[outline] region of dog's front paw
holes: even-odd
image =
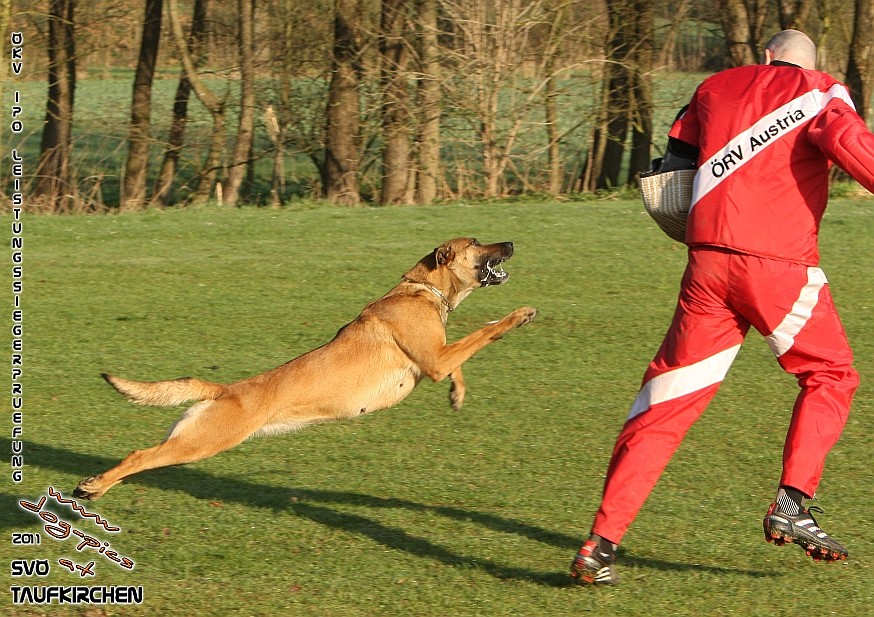
[[[531,307],[522,307],[517,309],[510,315],[514,322],[514,327],[520,327],[525,325],[534,320],[538,313],[538,309]]]
[[[98,475],[99,476],[92,476],[84,479],[78,483],[77,487],[73,490],[72,495],[75,498],[89,500],[96,500],[106,492],[102,489],[100,481],[103,477]]]

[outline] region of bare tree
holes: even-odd
[[[554,196],[561,192],[563,184],[563,163],[561,155],[561,143],[562,133],[559,126],[559,112],[558,105],[559,89],[557,85],[560,72],[560,50],[564,35],[569,31],[566,24],[569,4],[560,0],[556,6],[550,7],[545,23],[547,33],[544,37],[540,54],[543,60],[544,74],[544,99],[545,124],[547,139],[547,192]]]
[[[619,175],[627,137],[630,108],[630,90],[632,86],[630,71],[631,49],[634,39],[633,22],[630,17],[629,0],[607,3],[607,12],[609,31],[601,91],[601,102],[593,132],[583,174],[583,189],[587,191],[616,188],[619,184]]]
[[[846,81],[856,106],[861,116],[867,120],[870,126],[872,121],[871,102],[874,91],[874,47],[871,34],[874,27],[874,0],[854,0],[854,24],[853,35],[849,51],[849,58]]]
[[[557,103],[558,91],[556,84],[555,68],[556,62],[555,55],[548,58],[546,66],[547,74],[545,86],[545,97],[544,102],[545,120],[547,135],[547,147],[548,173],[547,192],[552,195],[557,195],[561,192],[562,184],[562,166],[560,144],[559,116]]]
[[[152,83],[154,78],[160,40],[163,0],[146,0],[139,57],[135,74],[131,107],[131,119],[128,138],[129,148],[125,169],[120,207],[121,211],[139,209],[146,203],[146,181],[151,141],[150,126]]]
[[[323,169],[323,184],[324,196],[333,203],[353,206],[360,204],[359,183],[360,143],[359,43],[361,16],[359,3],[355,0],[335,0],[334,23],[334,38],[332,58],[332,70],[327,101],[325,159]]]
[[[191,202],[198,203],[207,201],[215,184],[221,156],[225,145],[225,100],[219,98],[205,85],[200,77],[190,53],[180,20],[177,0],[168,0],[168,16],[174,41],[186,74],[197,97],[211,115],[213,124],[209,148],[196,182],[191,198]]]
[[[664,41],[658,55],[658,64],[665,67],[674,68],[674,59],[677,42],[683,24],[686,19],[691,4],[691,0],[680,0],[675,10],[671,16],[670,26],[665,36]]]
[[[582,179],[582,189],[590,191],[620,187],[620,177],[629,130],[631,130],[631,151],[627,184],[631,183],[638,172],[648,168],[652,138],[653,97],[650,73],[653,67],[654,37],[653,0],[622,0],[606,3],[610,37],[607,44],[605,65],[601,91],[601,106],[593,131]]]
[[[169,203],[183,144],[188,115],[188,104],[192,88],[191,82],[184,67],[181,72],[174,100],[171,123],[163,161],[152,197],[153,202],[163,204]],[[199,66],[203,58],[203,49],[206,33],[206,17],[208,0],[194,0],[193,17],[187,47],[195,66]]]
[[[767,6],[764,0],[720,0],[720,12],[722,25],[726,40],[727,49],[733,65],[738,66],[756,63],[761,54],[763,29],[767,15]]]
[[[72,147],[72,130],[76,76],[76,66],[74,24],[75,0],[51,0],[49,7],[48,58],[48,94],[45,119],[40,148],[40,156],[36,171],[37,179],[33,195],[54,211],[65,212],[69,210],[75,189],[70,162]]]
[[[49,55],[50,84],[45,127],[30,203],[43,199],[56,211],[70,210],[81,196],[75,178],[108,173],[122,177],[120,208],[140,208],[152,188],[152,203],[166,204],[187,197],[199,202],[216,195],[229,203],[242,202],[254,159],[252,133],[262,114],[272,146],[272,183],[262,191],[277,205],[290,193],[320,194],[336,203],[357,204],[364,198],[387,203],[430,203],[439,198],[486,197],[544,190],[559,194],[568,178],[578,179],[585,160],[585,190],[616,188],[649,163],[653,113],[653,71],[675,61],[680,70],[712,71],[727,63],[757,62],[764,39],[779,25],[804,30],[819,44],[821,66],[846,80],[861,112],[871,122],[872,77],[870,0],[669,0],[658,5],[651,0],[281,0],[253,5],[253,0],[219,3],[206,0],[93,0],[86,15],[75,0],[27,0],[23,6],[44,7],[46,12],[12,26],[45,38]],[[70,158],[86,144],[71,137],[76,66],[87,56],[89,68],[134,66],[141,58],[131,106],[129,145],[122,174],[104,168],[113,157],[106,156],[92,168],[74,170]],[[147,99],[155,69],[182,58],[172,115]],[[144,9],[154,16],[161,3],[167,6],[174,50],[159,50],[144,36]],[[194,131],[192,92],[213,119],[201,138]],[[150,106],[169,133],[165,144],[157,144],[148,126]],[[143,188],[148,169],[149,151],[164,158],[154,186]],[[0,23],[16,6],[12,0],[0,0]],[[184,186],[180,184],[183,164],[197,175]],[[723,25],[731,61],[714,24]],[[233,106],[233,127],[226,126],[228,106]],[[250,11],[252,25],[237,32]],[[258,99],[244,83],[258,84]],[[85,118],[77,118],[77,129],[86,128]]]
[[[311,31],[306,20],[302,20],[295,10],[298,6],[297,0],[284,0],[266,7],[276,25],[272,38],[272,60],[273,86],[276,102],[267,104],[264,111],[264,123],[268,137],[273,145],[273,171],[270,186],[270,204],[275,207],[281,206],[284,199],[286,185],[285,168],[285,159],[288,153],[287,141],[294,123],[307,115],[303,108],[294,101],[294,83],[303,81],[303,69],[301,60],[296,54],[295,44],[300,45],[310,50],[306,40],[295,32],[295,25],[306,31]]]
[[[639,173],[650,168],[651,147],[653,136],[653,91],[651,73],[653,68],[654,48],[654,2],[650,0],[635,0],[632,4],[634,18],[632,20],[634,35],[636,42],[631,51],[630,99],[629,116],[632,134],[627,184],[632,184]]]
[[[418,0],[417,6],[418,48],[419,70],[416,82],[418,119],[416,186],[416,203],[429,204],[437,197],[438,181],[440,174],[440,128],[442,112],[441,97],[441,68],[438,35],[437,0]]]
[[[800,30],[813,37],[813,33],[809,31],[811,25],[810,21],[816,0],[778,0],[780,29],[793,29]]]
[[[386,204],[401,203],[409,199],[407,192],[411,173],[410,122],[410,94],[408,84],[409,77],[407,69],[409,57],[409,43],[407,39],[407,0],[381,0],[381,23],[379,40],[380,68],[382,91],[382,115],[383,137],[381,203]]]
[[[254,80],[254,0],[238,0],[239,24],[238,38],[241,72],[239,125],[234,149],[223,189],[223,199],[227,205],[236,206],[240,198],[240,192],[251,158],[254,136],[255,89]]]
[[[259,42],[266,36],[269,41],[267,60],[272,78],[267,82],[259,78],[259,83],[267,86],[264,90],[265,102],[263,116],[266,133],[273,147],[273,167],[269,201],[274,206],[281,205],[287,194],[301,189],[312,195],[323,195],[324,164],[325,158],[326,100],[331,64],[333,21],[325,16],[331,14],[334,0],[319,0],[303,3],[298,0],[283,0],[263,5],[267,15],[259,17]],[[292,156],[300,163],[304,155],[310,160],[319,175],[313,176],[305,166],[295,165],[286,171],[287,160]]]
[[[267,134],[274,148],[273,167],[270,194],[270,204],[275,207],[282,205],[285,191],[285,169],[286,143],[292,103],[292,81],[295,76],[295,59],[292,52],[292,43],[294,36],[294,0],[284,0],[271,8],[274,12],[272,22],[278,22],[277,33],[273,38],[274,49],[273,54],[274,75],[277,103],[276,109],[271,103],[266,106],[264,117]]]
[[[547,83],[542,77],[542,65],[538,71],[541,78],[533,87],[513,87],[514,80],[521,80],[520,70],[526,51],[530,49],[530,35],[533,28],[543,22],[544,4],[542,0],[527,2],[512,0],[496,3],[485,0],[443,0],[443,6],[451,18],[458,37],[455,59],[458,87],[455,93],[456,105],[470,110],[477,134],[477,143],[481,152],[484,180],[483,197],[497,197],[503,193],[504,174],[511,161],[511,157],[529,112],[541,101]],[[502,105],[500,94],[505,90],[509,99]]]

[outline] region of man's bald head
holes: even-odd
[[[805,69],[816,69],[816,47],[812,40],[804,33],[796,30],[783,30],[772,37],[765,46],[765,62],[769,63],[776,60],[793,63]]]

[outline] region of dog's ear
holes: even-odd
[[[451,262],[454,257],[454,251],[450,246],[445,244],[438,247],[434,250],[435,259],[438,265],[444,266]]]
[[[419,265],[423,265],[428,271],[432,271],[436,270],[437,266],[436,258],[435,256],[436,250],[428,254],[420,260]]]

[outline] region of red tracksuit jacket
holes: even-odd
[[[705,80],[697,89],[686,112],[673,126],[669,135],[699,148],[700,152],[686,236],[686,244],[719,246],[745,253],[815,266],[819,260],[817,244],[819,227],[828,199],[828,166],[834,162],[874,193],[874,137],[856,112],[846,87],[826,73],[789,66],[751,65],[722,71]]]

